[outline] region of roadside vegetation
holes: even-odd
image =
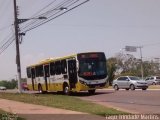
[[[109,84],[111,85],[113,80],[118,77],[120,76],[124,76],[128,75],[141,77],[141,60],[134,57],[133,55],[129,54],[118,53],[115,57],[108,58],[107,63],[108,72],[108,76]],[[160,66],[159,62],[155,61],[151,60],[153,61],[143,61],[143,66],[144,78],[149,76],[153,76],[155,75],[160,76],[160,71],[159,66]]]
[[[114,108],[108,108],[98,104],[92,103],[91,102],[82,100],[73,96],[69,96],[53,94],[28,94],[10,93],[1,93],[0,96],[0,98],[12,100],[28,103],[34,104],[47,106],[52,107],[60,108],[70,110],[76,111],[83,112],[91,114],[99,115],[103,116],[107,115],[124,114],[129,114],[127,113],[113,109]]]
[[[147,88],[151,90],[157,89],[160,89],[160,85],[151,85]],[[113,87],[111,86],[108,87],[108,88],[105,89],[113,89]]]
[[[148,87],[150,88],[148,89],[160,89],[160,85],[152,85]]]
[[[18,85],[17,80],[13,79],[11,80],[0,80],[0,86],[3,86],[7,88],[8,89],[13,89],[17,88],[17,83]],[[22,78],[21,83],[26,82],[26,78]]]
[[[17,115],[12,113],[6,112],[0,109],[0,120],[25,120],[25,119],[20,117]]]

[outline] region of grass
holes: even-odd
[[[25,119],[20,117],[15,114],[6,112],[0,109],[0,120],[25,120]]]
[[[160,85],[151,85],[147,88],[150,89],[160,89]],[[105,89],[113,89],[113,87],[111,86],[108,87],[108,88]]]
[[[83,112],[91,114],[99,115],[103,116],[108,115],[129,114],[127,113],[110,108],[105,107],[101,105],[97,104],[87,101],[85,101],[73,96],[60,95],[52,94],[28,94],[10,93],[1,93],[0,96],[0,98],[12,100],[28,103],[36,104],[38,105],[42,105],[52,107],[60,108],[70,110],[76,111]]]
[[[150,88],[148,89],[160,89],[160,85],[152,85],[148,87]]]

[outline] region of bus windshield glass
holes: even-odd
[[[96,53],[91,53],[93,54],[83,54],[78,57],[79,61],[79,76],[83,78],[88,80],[103,79],[107,76],[106,64],[106,60],[104,54],[100,53],[102,54],[98,53],[100,54]]]

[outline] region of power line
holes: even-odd
[[[1,46],[0,47],[0,54],[1,54],[13,43],[14,39],[13,30],[4,40],[0,42]]]
[[[0,44],[6,43],[4,42],[6,41],[11,37],[12,33],[11,32],[8,36],[1,41],[0,40]]]
[[[47,17],[48,18],[47,14],[48,15],[50,15],[52,12],[52,14],[56,12],[57,12],[57,9],[58,11],[60,7],[64,7],[65,6],[71,2],[75,0],[65,0],[61,2],[57,5],[52,7],[52,8],[45,12],[36,16],[32,16],[33,18],[37,18],[43,16]],[[27,28],[28,28],[32,25],[35,25],[41,23],[39,22],[41,21],[37,20],[33,19],[35,20],[30,21],[28,24],[23,27],[21,27],[21,30]],[[51,5],[51,3],[49,4],[48,5],[43,8],[45,8],[49,5]],[[42,19],[41,22],[43,21]],[[38,13],[40,13],[39,11]]]
[[[0,44],[2,44],[0,47],[0,54],[1,54],[13,43],[14,39],[12,38],[15,36],[12,36],[8,35],[3,41],[2,40]],[[49,6],[53,4],[56,0],[53,1],[41,9],[35,14],[34,15],[38,14],[39,13],[45,9]],[[59,6],[63,5],[67,3],[67,1],[66,0],[62,2],[57,6]],[[1,31],[11,26],[11,25],[7,26],[6,26],[0,29]],[[74,0],[69,0],[72,1]]]
[[[12,35],[11,37],[10,33],[4,40],[0,42],[1,46],[0,47],[0,54],[2,54],[13,42],[14,40]],[[49,4],[37,12],[35,15],[38,13],[39,13],[46,8],[55,2],[57,0],[53,1]],[[7,26],[0,28],[0,31],[2,31],[6,29],[12,25],[8,25],[10,26]],[[3,3],[4,5],[4,0]],[[2,4],[1,3],[1,5],[2,5]]]
[[[60,7],[64,7],[63,6],[68,8],[69,7],[80,1],[81,0],[68,0],[70,1],[65,0],[64,1],[53,7],[44,13],[37,15],[39,16],[43,15],[48,16],[48,19],[46,20],[42,20],[40,23],[37,19],[36,21],[38,22],[34,25],[31,24],[33,24],[33,22],[29,24],[32,25],[27,29],[25,30],[23,30],[29,26],[24,26],[26,27],[22,28],[21,29],[22,32],[26,32],[36,28],[56,18],[76,8],[84,4],[90,0],[85,0],[85,1],[78,4],[69,9],[64,12],[61,13],[61,10],[57,11],[53,11],[56,9],[60,9]],[[13,36],[8,36],[1,42],[2,44],[0,47],[0,54],[1,54],[12,44],[15,39],[13,37],[15,36],[11,35]],[[53,1],[44,7],[34,14],[35,15],[41,12],[49,6],[53,4],[56,0]],[[5,28],[1,28],[0,30],[5,29]],[[8,26],[5,27],[7,28]],[[61,14],[58,14],[59,13]]]
[[[36,16],[38,14],[42,11],[46,9],[46,8],[50,6],[54,3],[55,3],[56,0],[55,0],[51,2],[45,6],[41,9],[31,16],[32,17]]]
[[[35,17],[44,16],[50,13],[53,13],[53,11],[58,10],[60,10],[61,7],[65,7],[69,4],[73,2],[75,0],[69,0],[65,1],[61,3],[60,3],[49,10]],[[77,3],[79,0],[76,0]]]
[[[44,7],[31,16],[32,19],[34,17],[42,11],[44,10],[55,2],[57,0],[52,1],[52,2],[48,4]],[[35,20],[31,22],[26,25],[23,29],[31,25],[32,24],[33,24],[37,21]]]
[[[4,48],[0,50],[0,54],[1,54],[11,45],[14,41],[14,39],[10,40],[12,41],[9,41],[7,45],[3,47]]]
[[[61,16],[66,13],[67,13],[72,10],[84,4],[90,0],[87,0],[69,9],[64,12],[59,14],[56,16],[52,15],[53,17],[44,21],[44,22],[39,23],[39,24],[32,27],[24,31],[25,32],[29,31],[38,27],[46,23],[52,21],[50,20],[56,19],[56,18]]]
[[[11,36],[0,48],[0,54],[1,54],[12,44],[14,40],[13,36]]]

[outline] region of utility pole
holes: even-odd
[[[18,82],[18,92],[21,93],[22,93],[21,86],[21,68],[20,57],[19,42],[19,34],[18,36],[19,30],[18,22],[17,13],[17,9],[16,0],[14,0],[14,15],[15,19],[14,23],[15,29],[15,35],[16,49],[16,60],[17,68]]]
[[[144,74],[143,65],[143,61],[142,57],[143,59],[142,54],[142,48],[144,47],[140,46],[126,46],[125,49],[126,51],[131,52],[136,52],[138,47],[140,49],[140,53],[141,63],[141,74],[142,80],[144,78]]]
[[[144,77],[143,64],[142,49],[142,46],[137,47],[140,49],[140,53],[141,61],[141,76],[143,80]]]

